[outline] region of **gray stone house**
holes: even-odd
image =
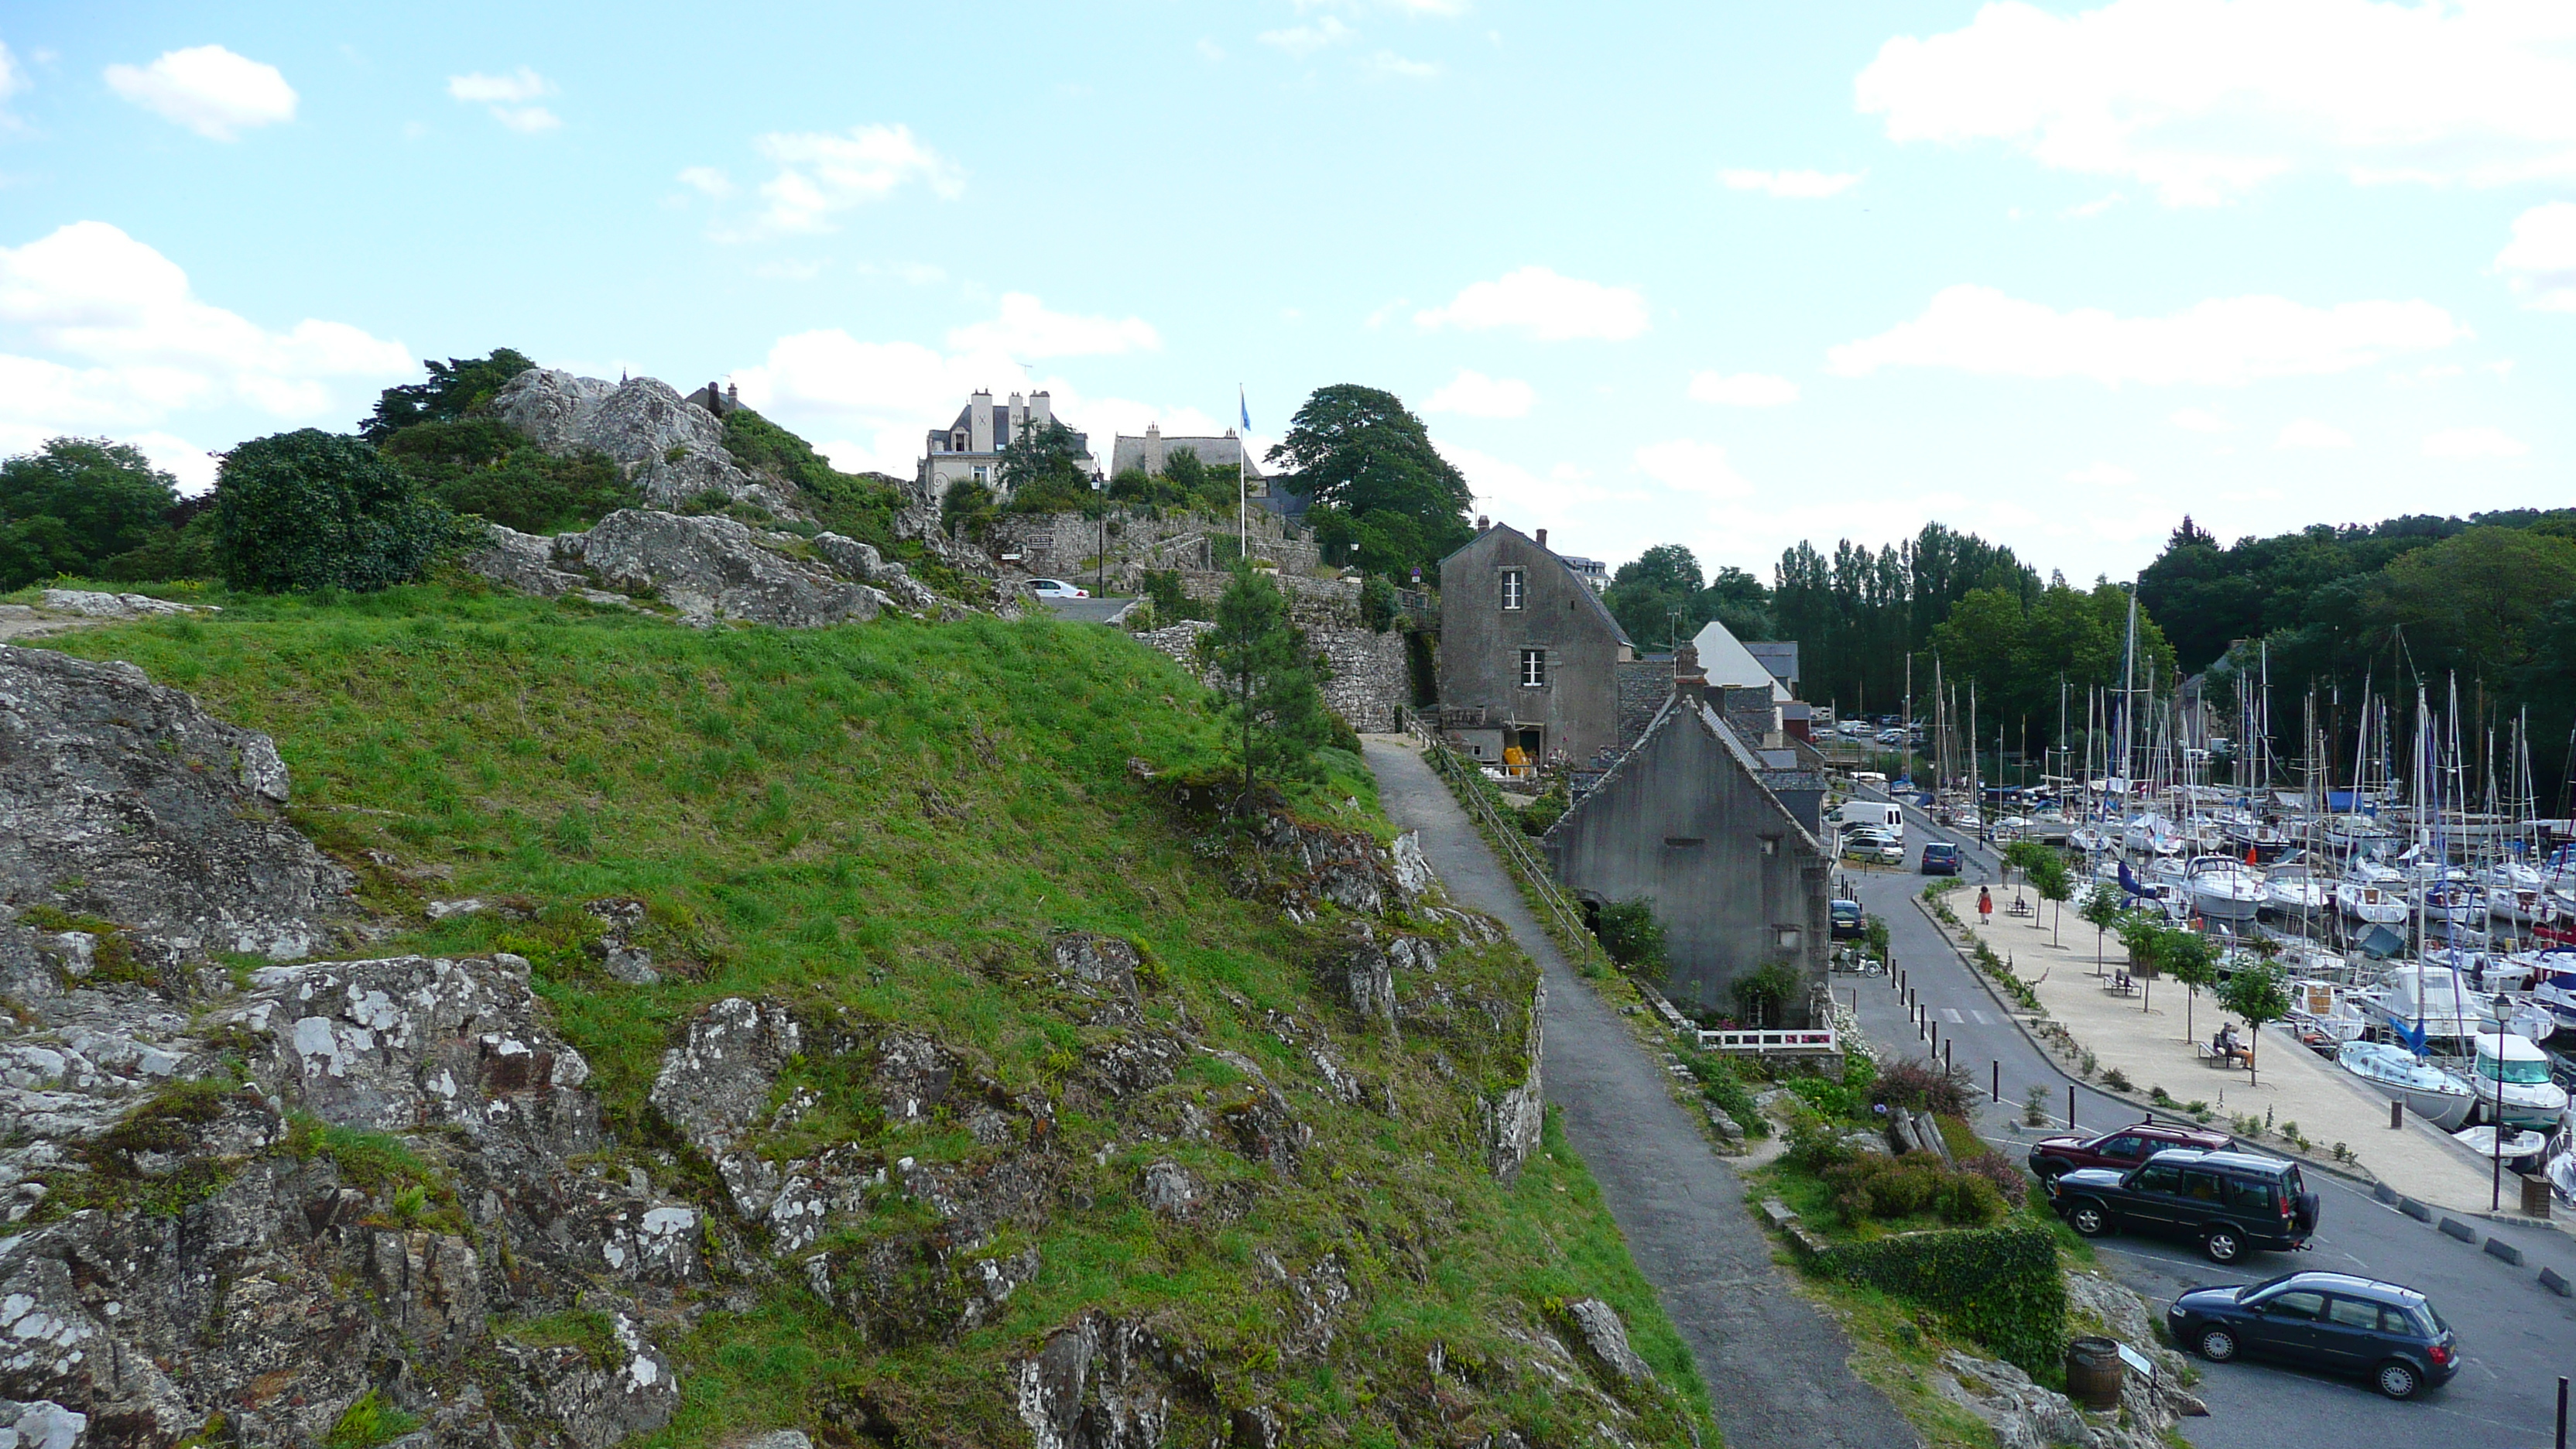
[[[1638,672],[1638,651],[1592,587],[1546,546],[1544,529],[1534,538],[1479,517],[1477,536],[1440,563],[1441,627],[1438,668],[1441,726],[1464,752],[1484,761],[1501,762],[1505,748],[1517,746],[1532,763],[1559,759],[1580,762],[1621,744],[1620,675]]]
[[[916,487],[934,501],[943,497],[948,486],[959,481],[975,481],[1006,497],[1000,466],[1002,449],[1031,430],[1043,428],[1053,420],[1051,395],[1042,389],[1026,397],[1013,392],[1005,404],[997,406],[991,391],[978,389],[949,427],[928,430],[925,440],[925,452],[917,468]],[[1097,464],[1088,451],[1088,435],[1077,432],[1078,462],[1086,474],[1097,473]]]
[[[1636,742],[1548,833],[1542,844],[1557,879],[1577,898],[1595,906],[1648,898],[1665,930],[1668,977],[1662,989],[1677,1002],[1737,1015],[1734,983],[1774,961],[1789,965],[1801,983],[1776,1025],[1800,1029],[1816,1024],[1829,959],[1831,854],[1814,832],[1811,799],[1805,820],[1781,796],[1800,797],[1807,782],[1783,751],[1766,751],[1758,737],[1749,741],[1728,716],[1758,722],[1771,709],[1767,691],[1710,687],[1685,656],[1666,702]]]

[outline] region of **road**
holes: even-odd
[[[2376,1202],[2366,1188],[2311,1169],[2306,1182],[2322,1199],[2321,1227],[2311,1252],[2285,1255],[2255,1253],[2235,1272],[2209,1263],[2189,1244],[2130,1238],[2100,1240],[2101,1260],[2116,1276],[2160,1307],[2186,1287],[2257,1279],[2301,1268],[2333,1269],[2403,1283],[2425,1292],[2459,1333],[2465,1363],[2453,1382],[2403,1405],[2385,1400],[2360,1384],[2255,1363],[2200,1364],[2210,1418],[2184,1421],[2183,1434],[2200,1449],[2280,1449],[2285,1444],[2520,1449],[2551,1444],[2557,1375],[2576,1375],[2576,1303],[2544,1292],[2535,1277],[2544,1264],[2576,1280],[2576,1239],[2544,1227],[2474,1221],[2481,1240],[2494,1233],[2524,1250],[2528,1262],[2516,1268]],[[1957,1064],[1989,1082],[1999,1065],[2002,1100],[1985,1111],[1980,1129],[2018,1159],[2040,1132],[2021,1126],[2021,1105],[2032,1086],[2044,1088],[2061,1131],[2069,1081],[2024,1034],[1913,902],[1924,879],[1898,871],[1853,870],[1864,908],[1888,922],[1893,960],[1919,998],[1929,1006]],[[1921,1041],[1893,979],[1837,975],[1836,994],[1856,1002],[1864,1031],[1877,1043]],[[1993,853],[1966,836],[1940,829],[1909,805],[1905,816],[1909,858],[1926,839],[1953,839],[1969,849],[1971,880],[2000,875]],[[2075,1111],[2079,1126],[2105,1128],[2137,1119],[2137,1107],[2078,1086]]]
[[[1095,597],[1078,599],[1060,598],[1044,598],[1040,599],[1057,618],[1082,622],[1112,623],[1137,601],[1131,597]]]
[[[1546,974],[1543,1071],[1545,1100],[1560,1111],[1566,1138],[1597,1181],[1630,1251],[1694,1356],[1728,1449],[1910,1449],[1918,1441],[1890,1403],[1849,1371],[1850,1344],[1836,1324],[1794,1291],[1774,1261],[1771,1243],[1745,1203],[1741,1185],[1668,1091],[1659,1065],[1643,1052],[1624,1023],[1571,970],[1449,791],[1412,749],[1372,737],[1364,745],[1386,814],[1402,828],[1419,831],[1424,855],[1457,901],[1498,917]]]

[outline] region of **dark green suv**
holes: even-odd
[[[2319,1199],[2305,1190],[2298,1164],[2246,1153],[2174,1149],[2156,1153],[2135,1169],[2080,1168],[2046,1181],[2053,1208],[2078,1233],[2089,1238],[2117,1231],[2184,1237],[2197,1242],[2213,1262],[2234,1263],[2249,1249],[2296,1250],[2307,1247],[2318,1223]]]

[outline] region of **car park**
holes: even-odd
[[[1838,898],[1830,902],[1830,935],[1836,939],[1852,939],[1862,937],[1866,931],[1866,917],[1860,902],[1852,899]]]
[[[1035,578],[1030,581],[1031,592],[1041,599],[1079,599],[1091,597],[1089,592],[1065,581],[1048,578]]]
[[[2307,1247],[2319,1220],[2319,1199],[2305,1190],[2298,1164],[2245,1153],[2166,1149],[2126,1172],[2108,1168],[2078,1168],[2045,1181],[2053,1209],[2079,1236],[2098,1237],[2116,1231],[2180,1237],[2197,1242],[2212,1261],[2232,1264],[2250,1249],[2295,1250]]]
[[[2158,1123],[2151,1119],[2098,1134],[2057,1135],[2043,1138],[2031,1148],[2028,1159],[2032,1172],[2044,1182],[2079,1168],[2106,1168],[2121,1172],[2139,1164],[2157,1152],[2177,1148],[2204,1151],[2226,1151],[2236,1144],[2225,1134],[2176,1123]]]
[[[1960,846],[1954,843],[1937,841],[1925,844],[1920,855],[1919,872],[1925,875],[1960,875],[1963,863],[1963,854]]]
[[[2444,1383],[2457,1373],[2461,1360],[2456,1335],[2424,1294],[2405,1286],[2341,1273],[2303,1270],[2253,1284],[2194,1288],[2176,1297],[2165,1317],[2173,1340],[2214,1362],[2256,1357],[2336,1374],[2361,1376],[2390,1399],[2409,1399],[2423,1388]]]

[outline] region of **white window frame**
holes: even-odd
[[[1501,571],[1501,608],[1509,612],[1524,609],[1526,594],[1526,571],[1518,568],[1508,568]]]
[[[1545,688],[1547,683],[1546,651],[1542,649],[1522,649],[1520,653],[1520,685],[1525,688]]]
[[[985,465],[971,465],[971,480],[980,484],[989,483],[989,468]]]

